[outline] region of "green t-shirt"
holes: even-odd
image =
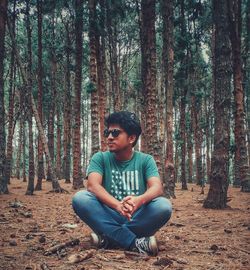
[[[87,170],[87,175],[93,172],[96,172],[102,175],[103,177],[102,185],[111,195],[120,200],[129,195],[141,195],[146,191],[147,187],[147,180],[152,176],[159,177],[158,170],[155,161],[152,156],[141,152],[135,151],[131,159],[127,161],[119,161],[115,159],[115,154],[108,151],[106,152],[99,152],[93,155]]]

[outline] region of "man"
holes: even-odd
[[[154,235],[158,229],[162,227],[170,218],[172,210],[171,203],[165,197],[160,197],[163,192],[162,186],[156,164],[152,156],[144,153],[133,150],[141,133],[140,121],[135,114],[125,111],[113,113],[106,118],[106,124],[107,128],[104,133],[110,151],[104,152],[99,152],[93,155],[87,171],[88,180],[87,191],[80,191],[75,194],[72,201],[74,212],[95,232],[91,234],[94,245],[100,248],[111,248],[115,246],[145,254],[152,255],[156,255],[158,252],[157,244]]]

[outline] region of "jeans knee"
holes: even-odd
[[[88,203],[90,195],[88,191],[79,191],[73,196],[72,201],[72,207],[76,213],[79,208],[83,208],[84,206],[88,205]]]
[[[172,205],[170,201],[164,197],[160,197],[156,199],[158,200],[157,203],[157,209],[159,214],[163,220],[165,222],[166,222],[170,219],[172,212]]]

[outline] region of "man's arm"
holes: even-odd
[[[98,174],[100,173],[93,172],[88,175],[88,181],[87,190],[93,193],[101,202],[117,211],[122,215],[129,219],[130,219],[131,215],[123,210],[123,206],[121,202],[114,197],[108,193],[102,185],[102,175]]]

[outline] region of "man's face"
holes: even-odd
[[[132,145],[135,140],[136,136],[134,135],[130,135],[130,136],[117,124],[111,124],[107,130],[106,134],[107,138],[107,142],[110,152],[117,152],[128,149],[132,148]]]

